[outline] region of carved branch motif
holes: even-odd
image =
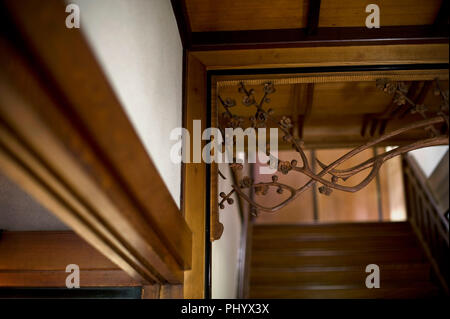
[[[292,123],[290,117],[283,117],[278,122],[273,116],[273,109],[265,109],[265,105],[270,103],[269,95],[276,92],[274,85],[270,82],[263,83],[263,96],[258,100],[253,89],[248,90],[243,82],[240,83],[238,90],[242,95],[242,105],[255,108],[255,114],[249,118],[251,127],[256,128],[267,127],[268,122],[274,123],[283,134],[283,141],[291,144],[292,149],[300,155],[302,162],[300,166],[296,159],[289,161],[278,161],[277,171],[283,174],[302,173],[310,178],[302,187],[296,188],[278,181],[278,176],[272,175],[272,182],[263,182],[255,183],[250,177],[246,176],[232,185],[230,192],[220,194],[221,200],[219,204],[220,209],[225,208],[225,203],[234,204],[230,196],[235,193],[250,204],[252,214],[256,216],[260,212],[274,213],[291,202],[315,183],[320,183],[319,192],[325,195],[330,195],[334,189],[349,192],[356,192],[368,185],[377,174],[383,163],[392,158],[410,151],[424,147],[449,144],[449,111],[448,92],[444,92],[436,79],[435,83],[434,94],[441,97],[441,104],[438,112],[431,112],[427,106],[414,103],[407,95],[408,90],[403,82],[394,82],[387,79],[377,79],[376,86],[382,91],[393,96],[393,102],[399,106],[408,105],[410,114],[418,114],[424,119],[409,124],[399,129],[381,135],[354,149],[327,165],[317,159],[318,164],[321,170],[316,173],[312,168],[303,149],[303,141],[291,134]],[[427,132],[428,137],[375,156],[355,166],[345,169],[337,168],[343,163],[363,151],[391,138],[412,130],[423,128]],[[225,111],[219,116],[220,130],[224,132],[226,127],[237,128],[243,128],[244,118],[235,115],[229,110],[237,105],[236,101],[229,98],[224,100],[219,94],[218,98]],[[262,196],[266,195],[270,188],[275,188],[279,195],[285,192],[289,194],[288,198],[279,203],[272,206],[263,206],[248,196],[243,190],[252,188],[255,195]],[[365,170],[369,172],[362,181],[352,186],[347,186],[340,184],[340,180],[344,181]],[[231,163],[231,170],[241,170],[243,166],[239,163]],[[267,153],[270,157],[274,155]]]

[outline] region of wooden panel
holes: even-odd
[[[77,264],[80,268],[80,287],[121,286],[139,286],[139,282],[135,280],[73,232],[69,231],[51,231],[47,232],[3,232],[0,238],[0,287],[65,287],[65,280],[69,274],[65,272],[67,264]]]
[[[318,193],[318,210],[319,220],[322,222],[362,221],[378,221],[377,189],[374,179],[371,183],[361,190],[355,193],[343,192],[335,189],[329,197]],[[349,151],[349,149],[339,149],[334,150],[317,150],[317,159],[326,164],[332,163],[335,160]],[[348,160],[343,164],[341,168],[347,168],[358,164],[373,156],[373,150],[369,149]],[[367,174],[367,172],[362,172],[350,178],[344,182],[340,181],[341,184],[348,186],[358,184]]]
[[[311,116],[328,116],[350,114],[379,113],[383,111],[390,104],[392,97],[376,88],[375,81],[371,82],[352,82],[330,83],[324,83],[316,84],[314,88],[314,95]]]
[[[448,63],[449,49],[448,44],[433,44],[423,45],[411,44],[406,45],[365,46],[335,47],[331,49],[328,47],[294,48],[239,50],[200,51],[190,53],[195,56],[209,69],[259,68],[282,67],[327,66],[350,65],[372,65],[395,64],[440,63]]]
[[[363,115],[353,115],[341,116],[335,115],[332,122],[328,117],[324,116],[311,118],[305,123],[304,132],[305,147],[312,148],[337,148],[352,147],[361,145],[367,142],[371,138],[368,133],[366,137],[361,136],[361,128],[363,121]],[[417,130],[412,130],[392,139],[380,143],[379,146],[403,145],[407,143],[424,137],[424,130],[419,129]],[[409,116],[402,119],[389,122],[386,131],[392,131],[420,118],[414,116]]]
[[[421,282],[417,283],[413,282],[402,287],[391,288],[369,289],[365,288],[359,289],[353,286],[313,286],[308,289],[294,289],[272,286],[274,287],[257,287],[250,293],[250,298],[265,299],[265,298],[274,299],[282,298],[283,299],[292,299],[296,298],[301,299],[357,299],[406,299],[429,298],[439,296],[439,289],[428,282]]]
[[[401,263],[424,262],[426,258],[422,251],[416,248],[409,250],[401,250],[387,251],[383,250],[377,253],[373,251],[368,253],[363,250],[354,252],[341,252],[343,255],[326,255],[326,252],[320,252],[323,255],[315,255],[320,253],[316,251],[311,251],[309,256],[307,252],[299,253],[291,252],[283,254],[283,252],[275,252],[253,253],[252,258],[252,267],[265,268],[276,268],[280,267],[291,268],[310,266],[325,264],[329,266],[340,266],[359,265],[395,263]]]
[[[399,221],[406,220],[406,208],[404,194],[402,165],[401,162],[401,157],[399,156],[384,163],[379,172],[381,188],[382,212],[384,221]],[[380,149],[379,153],[384,152],[384,149]]]
[[[206,165],[203,161],[200,163],[188,163],[183,165],[183,196],[182,207],[185,218],[192,232],[192,266],[191,270],[185,272],[184,279],[184,294],[185,298],[204,298],[205,276],[205,256],[206,200]],[[187,60],[186,95],[186,104],[184,110],[184,121],[183,125],[190,133],[192,139],[193,137],[193,120],[201,120],[203,130],[206,126],[206,75],[204,67],[196,58],[190,55]],[[193,156],[193,146],[191,142],[191,156]]]
[[[259,30],[305,28],[308,22],[309,1],[301,0],[283,0],[275,2],[267,0],[249,0],[245,1],[231,0],[216,1],[212,0],[185,0],[191,28],[193,32],[216,31]],[[442,0],[421,1],[417,0],[401,0],[395,1],[380,0],[372,2],[380,7],[381,17],[381,26],[388,26],[431,25],[435,22]],[[366,18],[369,14],[364,10],[369,3],[359,0],[322,0],[320,6],[319,27],[364,27]]]
[[[306,26],[306,20],[308,8],[308,1],[304,0],[280,0],[275,3],[270,0],[249,0],[245,1],[233,0],[224,0],[220,1],[212,0],[188,0],[185,1],[189,18],[190,25],[193,32],[210,31],[241,30],[273,29],[286,28],[301,28]]]
[[[361,137],[361,128],[367,115],[376,116],[383,114],[391,104],[392,97],[377,89],[375,85],[376,78],[393,76],[402,81],[416,80],[425,78],[430,80],[437,76],[441,77],[441,84],[444,89],[448,87],[447,71],[439,70],[428,70],[428,75],[420,71],[402,71],[354,73],[341,73],[335,74],[323,73],[283,75],[279,74],[271,75],[267,74],[242,76],[221,76],[219,82],[219,93],[222,99],[231,98],[237,102],[237,106],[233,108],[233,113],[244,118],[243,127],[250,126],[249,116],[254,115],[254,109],[242,105],[242,94],[238,93],[239,81],[247,82],[247,88],[255,90],[255,96],[258,100],[262,95],[262,86],[264,81],[275,81],[276,91],[267,107],[274,110],[274,117],[277,121],[283,116],[290,116],[295,125],[292,134],[301,134],[307,148],[319,148],[361,145],[371,138],[370,133]],[[418,129],[401,135],[383,143],[387,145],[401,145],[427,136],[423,129]],[[420,116],[409,115],[403,118],[389,121],[384,128],[390,131],[403,126],[415,120],[419,120]],[[440,104],[439,97],[432,95],[432,90],[428,90],[426,97],[426,105],[436,112]],[[283,142],[280,135],[279,146],[282,150],[291,147]],[[268,124],[271,128],[277,126],[271,120]],[[223,107],[219,106],[220,114],[224,111]],[[309,100],[312,107],[307,107]],[[331,115],[334,121],[329,121]],[[411,83],[420,83],[416,81]]]
[[[332,0],[322,0],[319,24],[320,27],[342,27],[351,26],[349,27],[365,26],[366,17],[370,14],[365,12],[366,6],[370,3],[377,4],[380,9],[380,22],[381,28],[388,26],[409,25],[432,25],[437,17],[442,1],[443,0],[430,0],[426,1],[414,0],[398,0],[394,1],[386,0],[380,0],[369,2],[358,0],[342,0],[338,1]]]
[[[7,26],[12,33],[16,25],[19,31],[14,36],[15,43],[21,43],[20,52],[8,44],[2,36],[0,48],[1,59],[11,63],[2,65],[0,83],[3,94],[0,101],[2,170],[84,238],[135,278],[144,282],[182,282],[184,269],[189,268],[191,255],[191,232],[150,159],[80,32],[74,29],[69,32],[63,22],[66,16],[63,1],[50,1],[43,4],[38,1],[29,1],[22,3],[7,0],[6,5],[14,25]]]
[[[365,280],[368,274],[365,271],[364,266],[348,266],[344,272],[343,269],[336,267],[336,270],[320,271],[320,267],[316,267],[317,272],[312,269],[303,271],[296,269],[253,269],[251,276],[251,284],[256,285],[269,284],[276,282],[281,286],[318,285],[346,285],[351,284],[359,286],[361,288],[366,288],[365,284]],[[379,265],[382,270],[382,280],[385,282],[396,282],[409,281],[412,277],[417,281],[425,281],[430,280],[430,274],[431,266],[428,264],[419,263],[417,264],[400,265],[391,264]]]

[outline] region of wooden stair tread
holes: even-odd
[[[335,286],[320,287],[323,289],[295,289],[291,287],[263,286],[252,287],[250,291],[250,298],[274,298],[317,298],[322,299],[339,298],[367,298],[371,299],[386,298],[390,299],[397,298],[430,298],[439,296],[440,290],[435,286],[427,282],[425,283],[421,282],[419,283],[414,283],[407,286],[382,288],[384,287],[370,289],[366,288],[359,288],[339,287],[343,289],[333,289]]]
[[[313,249],[318,248],[335,249],[339,250],[343,247],[350,248],[362,248],[373,249],[387,247],[392,247],[392,241],[395,240],[395,247],[401,248],[404,247],[418,247],[419,243],[414,236],[394,237],[389,237],[387,236],[383,238],[365,238],[364,241],[356,240],[353,238],[343,238],[339,239],[335,238],[332,239],[318,238],[308,240],[304,238],[302,239],[294,238],[290,239],[286,238],[274,240],[266,241],[262,239],[255,239],[252,244],[252,249],[256,250],[273,249]]]
[[[434,297],[440,294],[439,288],[432,282],[431,267],[409,223],[404,221],[393,223],[352,223],[320,225],[255,225],[253,230],[250,266],[250,298],[419,298]],[[367,264],[377,264],[380,268],[380,277],[381,289],[369,289],[365,287],[365,279],[369,274],[364,271]]]
[[[342,284],[357,283],[363,286],[367,275],[364,267],[356,267],[352,270],[321,271],[320,267],[316,267],[315,271],[302,270],[298,271],[270,269],[253,269],[251,273],[250,280],[251,285],[269,285],[275,283],[279,285],[299,285],[309,283],[336,284]],[[413,277],[415,281],[426,281],[430,280],[430,265],[424,263],[415,265],[412,267],[408,267],[393,269],[387,269],[383,266],[380,266],[381,272],[380,281],[388,283],[406,281],[410,281]]]
[[[416,262],[425,261],[427,257],[420,251],[418,250],[413,253],[404,254],[394,253],[386,253],[372,256],[368,255],[355,255],[333,256],[302,256],[273,254],[253,254],[251,260],[251,265],[260,267],[263,266],[278,266],[287,267],[285,266],[293,267],[305,265],[316,265],[320,266],[333,265],[353,265],[358,264],[363,265],[372,264],[408,262]]]

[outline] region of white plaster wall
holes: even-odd
[[[66,0],[66,3],[74,3],[79,5],[81,18],[80,29],[85,35],[98,60],[144,145],[178,206],[180,201],[181,166],[170,161],[170,148],[173,143],[169,139],[169,132],[176,127],[182,127],[182,46],[172,8],[169,0]]]
[[[416,160],[423,171],[427,178],[430,177],[434,170],[449,148],[448,146],[435,146],[433,147],[429,147],[421,149],[410,152]]]
[[[238,268],[241,228],[241,221],[237,201],[237,197],[233,194],[234,204],[230,205],[226,204],[226,208],[220,211],[220,221],[224,226],[224,230],[221,238],[212,243],[212,281],[211,286],[212,294],[212,298],[217,299],[233,299],[237,297],[238,273]],[[225,175],[226,180],[219,178],[219,193],[223,191],[227,193],[230,191],[231,187],[230,181],[232,180],[230,169],[228,164],[219,164],[219,169]]]

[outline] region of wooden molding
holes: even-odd
[[[141,283],[183,283],[183,270],[191,268],[192,233],[139,139],[81,33],[75,29],[67,29],[63,23],[65,18],[64,3],[60,1],[41,2],[32,0],[20,4],[14,1],[4,2],[12,21],[7,30],[10,34],[0,36],[0,58],[10,63],[0,65],[0,166],[8,176],[20,185],[88,242]]]
[[[272,49],[187,51],[186,93],[185,118],[183,126],[189,130],[192,137],[192,120],[201,119],[204,124],[207,117],[207,95],[206,88],[208,71],[219,70],[253,69],[323,66],[352,66],[375,65],[418,64],[448,63],[449,44],[409,44],[405,45],[363,46],[329,47],[278,48]],[[207,288],[205,283],[208,272],[205,265],[205,216],[207,212],[205,200],[206,167],[204,163],[192,163],[184,165],[184,212],[188,223],[193,232],[193,253],[192,270],[185,273],[185,279],[184,294],[185,298],[203,298]],[[211,81],[213,85],[223,76],[214,76]],[[218,225],[217,216],[211,215],[211,221]],[[212,209],[209,213],[214,214],[216,210]],[[214,197],[214,186],[211,190]]]
[[[448,44],[449,40],[447,27],[437,30],[434,25],[426,26],[385,26],[379,29],[375,29],[369,30],[365,27],[325,27],[317,28],[316,11],[313,15],[312,24],[304,28],[290,29],[257,30],[235,31],[193,32],[191,36],[191,45],[187,48],[193,51],[218,50],[285,48],[316,47],[361,46],[401,45],[410,44],[421,44],[444,43]]]
[[[346,66],[369,65],[387,65],[433,63],[448,63],[449,59],[449,46],[447,42],[446,44],[414,44],[371,46],[364,45],[360,46],[326,47],[282,48],[238,50],[194,51],[189,52],[194,56],[209,70],[232,69],[271,68],[303,67],[322,66]]]

